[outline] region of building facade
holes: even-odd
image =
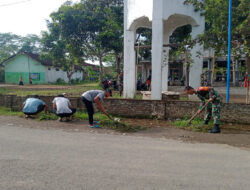
[[[32,84],[43,84],[54,83],[59,79],[64,80],[62,81],[68,82],[69,80],[67,76],[67,73],[59,68],[57,68],[53,67],[51,63],[40,60],[38,55],[27,53],[20,53],[18,54],[13,56],[9,58],[5,61],[3,62],[4,66],[5,74],[5,83],[16,84],[20,83],[19,82],[20,78],[22,78],[24,84],[29,84],[30,80],[32,80]],[[74,73],[71,79],[75,79],[82,80],[83,76],[83,73],[80,69]]]

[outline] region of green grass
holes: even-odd
[[[58,115],[57,117],[54,113],[46,113],[46,115],[44,112],[40,113],[37,119],[38,121],[45,120],[56,120],[58,119]],[[84,112],[76,112],[74,115],[74,119],[79,120],[88,120],[88,114]],[[104,115],[100,113],[96,113],[95,115],[94,113],[94,120],[99,120],[99,121],[107,119],[108,118]]]
[[[180,99],[178,100],[184,101],[188,101],[189,100],[188,97],[180,97]]]
[[[0,107],[0,115],[9,116],[23,116],[25,115],[21,112],[17,112],[13,111],[12,112],[10,108]]]
[[[10,95],[25,96],[32,95],[36,94],[42,96],[55,96],[59,94],[66,93],[70,95],[71,96],[81,96],[82,93],[89,90],[96,89],[102,89],[99,84],[100,83],[83,83],[85,84],[76,85],[64,86],[64,88],[62,89],[57,89],[59,88],[55,85],[49,85],[51,88],[51,86],[55,86],[55,89],[48,89],[47,90],[45,85],[44,87],[45,89],[37,89],[35,90],[31,88],[0,88],[0,95]],[[31,87],[36,88],[36,85],[32,85]]]
[[[210,121],[208,125],[206,125],[202,126],[204,121],[201,119],[196,118],[196,119],[193,120],[191,124],[188,124],[188,120],[190,119],[177,120],[173,122],[171,122],[172,125],[178,128],[194,131],[199,132],[207,132],[212,129],[213,125],[212,121],[211,123]]]
[[[36,85],[29,85],[29,88],[0,88],[0,95],[9,95],[26,96],[30,96],[36,94],[40,96],[57,96],[58,94],[67,93],[69,97],[79,97],[81,96],[83,92],[96,89],[103,90],[99,83],[97,82],[83,82],[83,83],[71,85],[61,85],[62,90],[58,85],[53,84],[49,85],[44,85],[44,89],[40,88],[36,88]],[[117,98],[119,99],[123,98],[123,94],[120,98],[119,92],[117,91],[113,91],[113,98]],[[142,94],[136,94],[135,100],[136,99],[141,100],[142,98]],[[51,88],[54,86],[55,89]],[[49,86],[48,87],[48,88],[45,87]]]
[[[143,130],[145,130],[145,127],[134,125],[126,124],[121,121],[122,122],[116,122],[109,119],[104,115],[100,113],[96,113],[94,116],[94,120],[100,121],[99,122],[100,127],[108,129],[116,130],[122,132],[137,132]],[[53,120],[57,120],[58,118],[59,117],[52,113],[47,113],[41,112],[35,120],[40,121]],[[0,115],[9,116],[15,116],[24,117],[25,115],[21,112],[16,112],[12,111],[8,108],[2,107],[0,107]],[[80,120],[88,120],[88,114],[84,112],[76,112],[74,116],[75,119]]]

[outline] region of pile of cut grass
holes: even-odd
[[[115,130],[122,132],[127,132],[129,133],[134,132],[138,132],[146,129],[145,127],[137,125],[133,125],[125,123],[121,121],[120,122],[109,120],[105,119],[107,120],[102,120],[100,123],[100,124],[103,128],[107,128]]]

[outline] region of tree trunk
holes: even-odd
[[[189,86],[189,76],[190,70],[190,66],[191,65],[187,64],[186,69],[186,86]]]
[[[213,66],[212,67],[211,82],[211,86],[213,86],[214,81],[215,69],[216,63],[215,58],[215,54],[213,54],[212,63]]]
[[[233,80],[233,85],[236,86],[236,76],[235,65],[235,61],[236,60],[232,59],[232,66]]]
[[[236,60],[235,63],[235,74],[236,80],[235,78],[236,82],[235,80],[235,86],[239,86],[240,77],[239,72],[239,60]]]
[[[250,58],[249,54],[246,54],[246,64],[247,70],[247,74],[250,74]]]
[[[69,79],[68,83],[71,84],[72,83],[71,79],[75,71],[75,68],[73,64],[72,69],[72,71],[68,71],[66,72],[67,74],[68,79]]]
[[[115,57],[116,61],[116,65],[117,79],[117,85],[119,86],[121,82],[120,79],[120,72],[121,74],[120,65],[120,58],[118,54],[116,52]]]
[[[69,84],[73,84],[72,83],[71,79],[74,72],[73,71],[69,72],[67,70],[67,76],[69,81],[68,82]]]
[[[100,65],[99,70],[99,81],[100,79],[99,83],[100,81],[100,85],[102,85],[103,77],[103,67],[102,58],[100,55],[99,60],[99,67]]]

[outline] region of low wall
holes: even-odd
[[[159,101],[145,100],[123,99],[119,99],[109,98],[104,100],[104,106],[110,114],[117,115],[132,117],[144,117],[146,118],[151,117],[155,117],[161,119],[175,119],[179,118],[190,117],[198,110],[199,102],[193,101]],[[228,122],[246,124],[250,124],[250,105],[242,104],[223,104],[222,109],[221,120],[224,122]],[[19,111],[21,110],[22,103],[29,97],[21,97],[13,95],[0,95],[0,106],[11,108],[12,110]],[[79,110],[84,111],[85,107],[83,103],[80,98],[76,97],[71,97],[70,100],[73,106]],[[52,109],[52,100],[55,98],[51,96],[40,96],[41,99],[46,102],[49,107],[50,112]]]

